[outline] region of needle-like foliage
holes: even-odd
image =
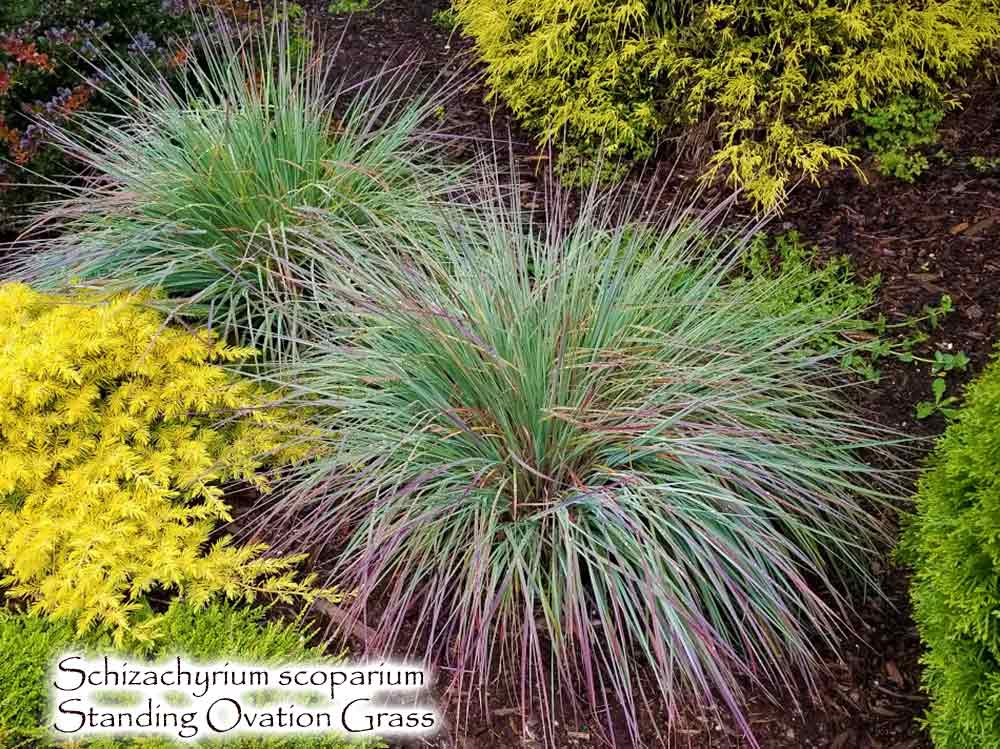
[[[356,85],[336,82],[329,62],[336,53],[289,37],[288,25],[277,22],[250,35],[230,29],[210,34],[207,25],[189,56],[182,86],[172,85],[140,65],[113,58],[101,73],[101,88],[121,105],[122,115],[85,114],[70,127],[48,125],[48,137],[61,149],[88,164],[95,178],[41,216],[42,236],[23,245],[24,259],[15,276],[33,282],[60,282],[72,278],[112,280],[136,287],[159,287],[191,313],[271,355],[278,340],[293,338],[297,306],[308,301],[291,278],[341,272],[310,251],[299,235],[321,233],[328,244],[359,245],[374,231],[419,236],[429,205],[446,195],[454,180],[437,159],[441,142],[424,131],[438,102],[412,93],[416,67],[404,64]],[[318,55],[303,54],[303,46],[319,51]]]
[[[920,479],[915,499],[916,511],[910,520],[900,548],[903,558],[915,567],[911,591],[914,617],[926,648],[921,660],[924,666],[923,685],[931,700],[925,723],[935,746],[941,749],[1000,749],[1000,573],[1000,549],[997,545],[997,520],[1000,516],[1000,365],[996,359],[964,393],[964,404],[946,430]]]
[[[883,449],[887,435],[850,411],[835,379],[840,352],[803,353],[824,324],[797,308],[782,316],[766,315],[762,301],[780,292],[781,279],[738,285],[727,283],[748,237],[725,238],[684,217],[618,228],[604,219],[610,205],[591,195],[573,224],[555,214],[549,226],[530,225],[514,192],[481,210],[476,238],[442,231],[445,255],[405,267],[391,249],[344,261],[355,284],[323,291],[353,307],[355,335],[320,345],[279,378],[313,414],[329,441],[325,457],[307,467],[268,518],[287,522],[287,544],[337,547],[335,579],[358,592],[354,614],[379,599],[374,648],[442,658],[462,695],[505,676],[527,709],[540,707],[549,730],[560,702],[571,691],[596,711],[622,710],[635,739],[642,705],[660,700],[674,717],[684,704],[721,705],[739,716],[745,684],[790,688],[814,671],[817,652],[841,633],[847,581],[868,581],[868,563],[880,531],[873,509],[882,505],[889,484],[864,460]]]

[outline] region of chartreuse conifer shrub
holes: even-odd
[[[105,59],[100,90],[122,104],[123,115],[84,114],[70,127],[46,126],[52,145],[85,162],[96,179],[77,189],[45,214],[43,240],[25,242],[25,263],[17,278],[37,284],[96,279],[112,280],[133,290],[157,286],[187,314],[271,355],[295,338],[296,309],[304,303],[302,277],[314,279],[341,272],[312,250],[311,234],[322,233],[326,240],[361,248],[368,233],[387,232],[410,239],[422,235],[429,204],[441,199],[453,184],[452,171],[438,166],[435,141],[419,135],[437,104],[409,90],[414,71],[388,69],[359,85],[339,84],[330,71],[333,52],[317,44],[315,57],[296,53],[287,24],[278,22],[247,39],[231,34],[203,31],[204,42],[191,50],[181,88],[121,58]]]
[[[162,636],[150,651],[133,647],[115,651],[106,637],[95,634],[79,637],[69,624],[43,617],[0,609],[0,650],[5,656],[0,662],[0,741],[6,749],[46,749],[67,746],[52,739],[47,729],[50,679],[49,670],[52,663],[63,652],[119,653],[127,658],[147,659],[154,662],[179,655],[195,662],[234,662],[272,665],[335,662],[323,649],[308,644],[314,632],[296,622],[268,619],[266,609],[215,602],[201,609],[180,601],[173,601],[161,619]],[[234,749],[338,749],[385,746],[376,742],[349,742],[338,736],[281,737],[277,738],[245,737],[233,740],[204,742],[195,745]],[[174,749],[179,743],[165,738],[101,738],[73,743],[87,749]]]
[[[997,543],[1000,514],[1000,362],[994,361],[965,394],[965,404],[945,431],[919,483],[914,517],[904,537],[903,557],[913,564],[914,574],[911,591],[915,619],[927,650],[924,656],[924,685],[932,701],[926,720],[937,749],[997,749],[1000,745],[1000,548]]]
[[[709,2],[628,0],[454,0],[458,15],[486,64],[492,90],[547,141],[568,142],[570,154],[581,151],[612,165],[620,158],[649,156],[659,134],[714,118],[719,146],[708,167],[706,178],[725,176],[766,207],[779,202],[789,182],[804,174],[814,179],[829,163],[851,163],[851,151],[831,136],[840,120],[901,95],[916,95],[932,103],[947,100],[946,85],[1000,40],[1000,6],[996,0],[713,0]]]
[[[249,357],[249,350],[228,347],[209,335],[166,327],[161,315],[143,306],[144,296],[46,295],[18,283],[0,285],[0,584],[6,597],[28,601],[33,612],[73,623],[80,634],[94,630],[111,632],[116,642],[149,643],[159,635],[162,621],[148,605],[149,593],[177,595],[196,606],[218,597],[252,601],[263,595],[287,601],[334,593],[312,588],[312,578],[298,579],[295,568],[302,556],[264,557],[264,545],[235,546],[226,538],[210,538],[217,525],[231,519],[221,484],[238,478],[266,491],[264,464],[279,465],[303,458],[305,448],[294,446],[295,422],[275,410],[260,411],[269,398],[254,385],[234,379],[221,365]]]
[[[358,593],[349,612],[375,590],[393,602],[376,622],[372,647],[426,648],[427,657],[443,660],[461,694],[505,683],[551,730],[555,704],[579,698],[599,716],[624,715],[634,737],[647,700],[662,704],[671,716],[691,702],[731,710],[750,734],[739,705],[747,682],[789,688],[796,675],[810,676],[818,650],[840,633],[845,580],[866,581],[881,531],[873,513],[892,492],[865,458],[882,452],[887,437],[842,401],[839,360],[851,343],[803,355],[802,346],[838,323],[804,313],[805,300],[778,313],[764,303],[802,279],[778,276],[730,284],[752,233],[724,239],[688,217],[633,225],[611,222],[612,205],[591,194],[574,224],[531,225],[514,200],[499,199],[480,210],[481,244],[448,239],[443,257],[402,263],[391,247],[345,262],[355,284],[336,296],[353,300],[351,340],[316,344],[285,374],[330,449],[300,470],[270,519],[298,545],[342,544],[333,578]]]

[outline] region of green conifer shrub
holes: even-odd
[[[965,404],[945,432],[919,483],[915,513],[904,537],[901,555],[915,567],[911,593],[914,609],[914,616],[927,650],[924,656],[924,686],[932,699],[926,722],[937,749],[998,749],[1000,745],[1000,361],[994,361],[966,393]]]

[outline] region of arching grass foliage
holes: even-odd
[[[875,515],[888,486],[866,460],[888,437],[854,413],[839,391],[837,360],[851,348],[804,354],[804,343],[840,324],[792,309],[783,315],[767,314],[763,301],[783,292],[781,277],[729,284],[748,237],[726,237],[685,216],[628,227],[606,220],[611,203],[591,195],[571,225],[550,205],[551,224],[532,225],[514,197],[497,198],[476,216],[483,235],[441,232],[443,254],[403,264],[392,248],[340,259],[351,282],[321,290],[350,308],[354,335],[318,344],[278,377],[298,405],[308,405],[327,440],[325,457],[305,468],[269,518],[284,523],[280,538],[294,546],[338,545],[334,580],[358,592],[354,614],[382,595],[372,648],[425,653],[446,663],[462,695],[504,679],[526,705],[552,719],[557,702],[571,692],[600,714],[605,707],[623,711],[634,736],[646,700],[665,702],[671,715],[690,702],[725,706],[749,729],[740,707],[745,684],[788,689],[814,672],[817,652],[841,632],[845,584],[865,580],[880,531]]]
[[[415,67],[388,68],[371,79],[350,85],[332,77],[330,63],[336,52],[311,43],[315,55],[302,54],[302,45],[290,39],[288,25],[279,23],[253,33],[202,34],[203,42],[191,52],[181,88],[121,58],[109,57],[101,74],[105,92],[121,101],[124,116],[83,113],[72,128],[48,124],[48,136],[59,148],[88,164],[94,178],[42,216],[43,236],[22,245],[24,258],[17,276],[34,282],[58,283],[70,280],[110,280],[130,287],[160,287],[185,311],[273,355],[277,341],[294,338],[298,309],[309,301],[292,276],[323,276],[342,272],[326,258],[311,252],[303,235],[321,234],[326,244],[362,246],[368,233],[386,232],[410,238],[421,234],[430,205],[443,198],[452,185],[451,173],[437,163],[438,140],[421,135],[437,102],[412,94]]]

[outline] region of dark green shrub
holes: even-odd
[[[7,749],[58,747],[63,746],[46,738],[43,729],[48,702],[48,669],[56,654],[69,649],[111,650],[108,639],[75,640],[72,626],[43,618],[0,609],[0,734],[0,745]],[[266,621],[264,609],[213,605],[202,609],[175,602],[164,616],[165,637],[151,657],[155,658],[182,654],[193,660],[214,661],[232,660],[247,663],[321,662],[330,659],[321,649],[307,644],[312,633],[293,622]],[[208,744],[231,749],[343,749],[360,746],[335,737],[311,736],[263,739],[250,737]],[[99,738],[81,744],[89,749],[172,749],[178,742],[155,738]],[[371,748],[371,742],[362,745]]]
[[[915,619],[928,652],[923,656],[924,685],[932,701],[926,721],[937,749],[997,749],[1000,745],[1000,362],[995,361],[967,391],[965,403],[939,443],[920,481],[916,501],[916,513],[903,539],[902,555],[915,569],[911,592]]]
[[[852,154],[829,135],[843,118],[916,90],[940,97],[946,84],[1000,39],[1000,11],[997,0],[720,0],[712,2],[629,0],[454,0],[460,19],[486,62],[493,91],[546,140],[562,141],[563,134],[574,149],[609,160],[649,155],[658,136],[671,127],[682,127],[714,116],[720,144],[705,177],[726,176],[763,205],[778,203],[788,183],[802,173],[815,178],[830,162],[851,163]]]

